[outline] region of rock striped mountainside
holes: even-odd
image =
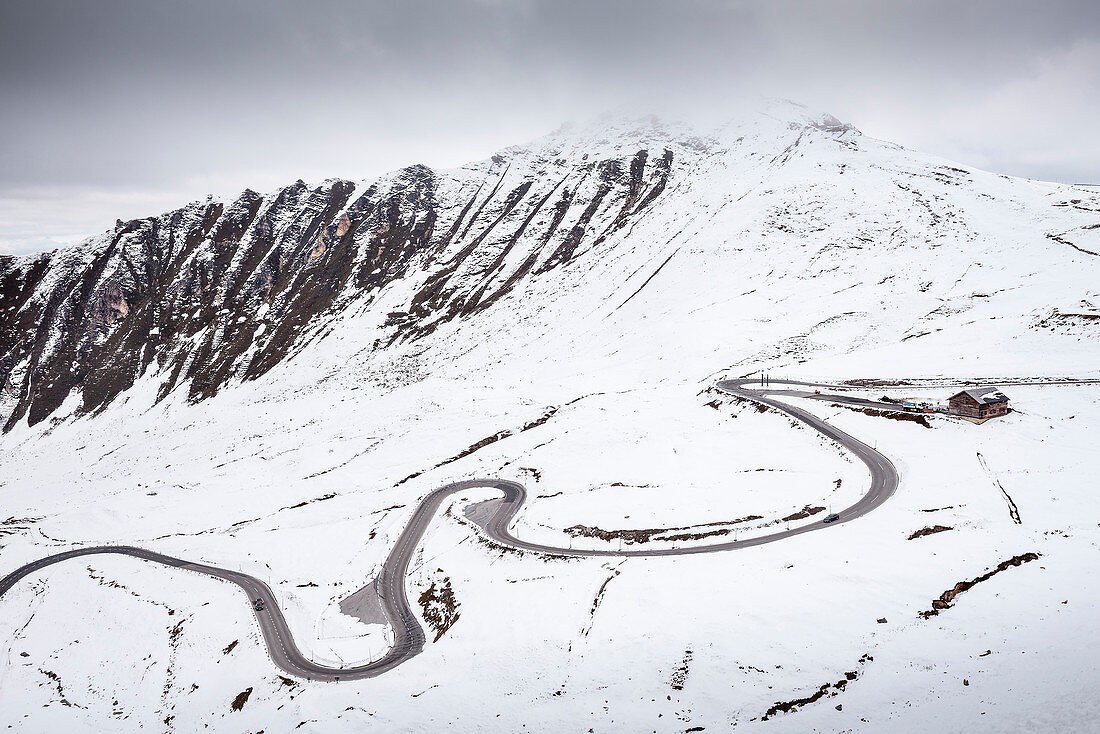
[[[378,354],[433,350],[442,335],[481,330],[489,314],[510,333],[553,313],[554,329],[591,331],[595,322],[569,323],[592,307],[591,296],[569,304],[577,287],[603,289],[599,319],[619,319],[618,308],[675,254],[679,270],[724,268],[731,277],[716,284],[713,273],[677,284],[694,292],[717,285],[727,302],[708,307],[711,317],[727,309],[752,317],[785,315],[789,297],[817,299],[836,291],[810,322],[777,318],[768,345],[746,333],[738,364],[848,349],[830,337],[844,324],[864,350],[916,339],[976,317],[997,301],[1012,300],[1009,332],[1043,325],[1094,337],[1099,301],[1093,279],[1100,250],[1100,197],[1086,189],[1029,182],[972,171],[862,136],[851,126],[780,103],[766,111],[705,134],[651,120],[606,123],[579,130],[566,128],[529,145],[505,149],[488,160],[444,172],[416,165],[368,183],[332,179],[314,186],[299,181],[265,196],[248,189],[231,202],[209,198],[159,216],[117,223],[114,229],[77,246],[29,257],[0,259],[0,369],[4,431],[24,420],[32,426],[52,415],[99,412],[143,376],[157,383],[157,400],[177,390],[194,402],[210,397],[229,382],[256,379],[354,315],[372,328],[369,347]],[[1026,301],[1007,294],[1049,280],[1065,284]]]
[[[157,217],[118,223],[114,230],[74,248],[23,259],[5,257],[0,263],[3,292],[3,379],[9,402],[6,429],[25,417],[32,426],[53,413],[75,392],[82,412],[101,410],[151,368],[160,384],[160,398],[181,385],[192,401],[210,397],[229,380],[258,378],[349,308],[370,309],[380,292],[398,280],[414,284],[415,292],[397,310],[384,314],[387,331],[379,349],[395,342],[414,342],[453,320],[475,316],[533,278],[547,278],[639,217],[666,189],[674,157],[670,139],[658,128],[628,134],[621,144],[638,150],[586,150],[583,144],[557,150],[553,139],[529,151],[515,149],[461,170],[441,173],[417,164],[368,185],[333,179],[312,188],[300,180],[266,197],[248,189],[231,203],[209,199]]]

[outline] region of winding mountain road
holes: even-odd
[[[26,564],[0,579],[0,598],[23,578],[54,564],[77,557],[99,554],[122,554],[200,573],[234,583],[244,591],[250,601],[259,598],[265,601],[264,609],[254,611],[270,655],[275,665],[290,675],[311,680],[330,681],[362,679],[381,675],[417,655],[425,645],[425,633],[410,605],[405,586],[409,564],[431,520],[447,497],[472,488],[491,488],[501,490],[503,497],[484,503],[476,521],[495,542],[518,549],[561,556],[586,557],[641,557],[686,555],[727,551],[762,545],[809,532],[827,529],[867,514],[891,497],[898,485],[898,475],[890,460],[873,448],[806,411],[773,399],[772,395],[817,398],[864,405],[894,407],[843,395],[824,395],[808,390],[764,388],[766,395],[746,387],[753,380],[730,380],[717,383],[719,391],[763,404],[789,414],[842,445],[858,457],[870,470],[871,486],[858,502],[838,512],[840,520],[827,525],[818,520],[775,533],[732,541],[670,548],[617,550],[564,548],[526,541],[512,535],[510,526],[526,500],[526,488],[515,482],[493,479],[477,479],[451,483],[431,492],[420,502],[384,563],[375,585],[381,605],[394,633],[394,643],[382,658],[359,666],[339,668],[316,664],[299,650],[270,587],[262,581],[245,573],[187,561],[137,547],[123,546],[95,546],[66,551]],[[836,387],[791,381],[773,381],[777,384],[808,387]]]

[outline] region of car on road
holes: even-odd
[[[254,602],[254,609],[257,611],[264,611],[264,602],[262,598],[257,598]]]
[[[837,513],[832,513],[823,518],[823,523],[831,523],[836,521],[840,519],[840,515]]]

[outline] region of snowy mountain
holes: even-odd
[[[997,176],[870,138],[832,117],[779,101],[709,131],[652,119],[612,119],[571,127],[451,171],[415,165],[368,183],[338,180],[192,203],[169,214],[123,223],[74,247],[24,258],[0,257],[0,498],[0,573],[74,544],[124,543],[250,573],[272,586],[303,651],[331,666],[378,658],[389,642],[386,627],[341,613],[340,602],[372,580],[421,496],[450,480],[491,475],[524,483],[530,498],[514,534],[550,545],[607,543],[657,528],[698,535],[716,522],[758,532],[808,508],[850,505],[867,487],[864,469],[820,436],[712,391],[717,378],[760,374],[852,382],[852,394],[945,400],[950,387],[983,380],[1002,384],[1016,412],[981,426],[935,418],[929,427],[817,403],[808,408],[889,455],[903,478],[896,497],[875,513],[839,528],[744,552],[666,559],[559,560],[494,547],[467,521],[466,506],[493,493],[473,490],[434,519],[405,586],[429,618],[457,601],[458,616],[424,653],[379,679],[336,685],[279,678],[238,591],[204,577],[114,557],[55,567],[0,598],[0,721],[31,731],[117,729],[318,731],[450,727],[460,730],[700,731],[731,725],[814,730],[998,729],[1027,716],[1039,726],[1082,726],[1099,674],[1088,656],[1100,592],[1087,578],[1099,536],[1092,490],[1100,387],[1060,383],[1100,378],[1100,194],[1090,189]],[[933,619],[920,616],[943,591],[1032,551],[1042,561],[1007,566]],[[1012,693],[1021,654],[1030,662],[1029,697]],[[1058,707],[1062,695],[1080,704],[1071,715]]]
[[[247,190],[231,203],[209,199],[157,217],[131,221],[71,249],[0,262],[5,430],[24,419],[34,426],[68,401],[79,414],[103,409],[145,374],[158,381],[158,398],[180,389],[193,401],[210,397],[230,381],[256,379],[304,346],[353,320],[376,361],[381,354],[435,353],[452,334],[504,330],[493,346],[508,348],[536,329],[573,333],[567,322],[581,311],[604,320],[601,351],[665,289],[685,288],[679,302],[704,309],[668,314],[671,320],[720,321],[731,312],[769,320],[768,335],[748,334],[728,364],[760,366],[767,361],[887,346],[975,323],[984,311],[1014,320],[1006,330],[1022,336],[1043,322],[1083,334],[1098,302],[1094,283],[1082,278],[1100,250],[1100,197],[1086,190],[1014,180],[962,168],[866,138],[828,115],[818,120],[791,106],[782,106],[705,135],[655,121],[621,122],[558,133],[460,169],[438,172],[416,165],[371,183],[330,180],[312,188],[301,181],[265,196]],[[791,313],[783,302],[794,294],[821,305]],[[661,283],[647,280],[667,264]]]

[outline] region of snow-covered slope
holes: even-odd
[[[652,120],[610,120],[557,132],[453,171],[414,166],[374,182],[333,181],[192,204],[164,216],[125,223],[76,247],[30,258],[0,260],[1,573],[60,547],[118,541],[243,570],[270,582],[304,651],[332,665],[378,657],[388,632],[340,614],[338,601],[370,580],[421,496],[455,477],[498,476],[526,483],[532,500],[515,533],[556,544],[602,542],[575,529],[690,528],[752,516],[761,528],[806,507],[850,504],[867,477],[841,450],[779,416],[707,394],[716,377],[767,373],[819,379],[939,380],[944,388],[892,392],[944,399],[951,380],[1100,377],[1100,196],[1085,189],[999,177],[868,138],[834,119],[779,102],[712,131]],[[281,680],[267,659],[243,598],[218,582],[125,559],[78,561],[24,582],[0,601],[0,722],[28,730],[293,730],[399,729],[673,731],[757,726],[777,730],[1000,729],[1027,718],[1052,728],[1083,727],[1100,673],[1084,651],[1100,642],[1090,623],[1100,600],[1087,568],[1099,540],[1091,483],[1100,462],[1091,444],[1100,387],[1056,385],[1005,387],[1017,412],[982,426],[934,420],[931,429],[817,404],[838,424],[889,454],[903,475],[897,497],[859,522],[745,552],[663,559],[549,561],[484,545],[458,505],[434,521],[407,587],[413,601],[432,589],[452,588],[459,620],[420,656],[378,680],[335,685]],[[943,591],[1029,551],[1042,556],[979,583],[938,616],[919,617]],[[1017,660],[1028,659],[1031,678],[1014,681]],[[1022,523],[1012,520],[1003,495],[1012,496]],[[240,712],[230,702],[252,689]],[[908,538],[937,524],[951,529]]]

